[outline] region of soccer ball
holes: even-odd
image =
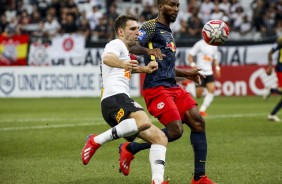
[[[203,26],[202,33],[202,37],[207,44],[212,45],[217,45],[215,46],[223,45],[226,41],[228,39],[229,33],[229,27],[221,20],[210,20]]]

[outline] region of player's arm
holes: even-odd
[[[219,65],[219,63],[217,59],[213,59],[213,61],[215,68],[215,73],[217,77],[220,77],[221,75],[221,69]]]
[[[131,71],[138,67],[138,61],[136,60],[132,60],[126,61],[120,60],[116,54],[109,52],[105,54],[102,59],[103,59],[103,63],[111,67],[118,68],[122,68],[126,70]]]
[[[274,51],[272,48],[268,53],[268,68],[266,69],[266,73],[269,75],[271,75],[273,67],[272,62],[272,56],[274,52]]]
[[[204,78],[206,77],[198,72],[202,70],[200,69],[184,70],[177,68],[175,68],[176,77],[183,77],[193,81],[197,83],[198,84],[202,83],[201,82],[200,78],[202,77]]]
[[[188,61],[190,66],[194,68],[196,68],[196,65],[194,61],[194,56],[190,54],[188,56]]]
[[[143,55],[147,54],[148,55],[152,55],[159,59],[160,60],[162,60],[165,55],[160,52],[162,51],[158,48],[149,48],[143,47],[139,44],[134,44],[136,45],[131,46],[129,50],[130,53],[137,55]]]
[[[158,63],[156,61],[152,61],[146,66],[139,66],[133,69],[132,72],[135,73],[147,73],[149,74],[155,72],[158,68]]]

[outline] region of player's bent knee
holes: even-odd
[[[132,114],[131,112],[130,117],[135,119],[136,121],[137,126],[139,131],[143,131],[150,128],[152,126],[152,122],[151,121],[147,115],[144,111],[138,111],[133,113]]]
[[[168,142],[168,140],[165,134],[160,130],[159,129],[158,134],[157,132],[155,139],[156,137],[155,143],[158,144],[165,146],[167,146]]]

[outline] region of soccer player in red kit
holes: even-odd
[[[183,123],[190,127],[191,131],[190,139],[194,152],[194,176],[191,182],[193,184],[215,184],[205,175],[205,165],[207,153],[207,143],[205,129],[205,121],[199,113],[197,106],[197,104],[190,94],[176,84],[175,77],[183,77],[195,81],[199,83],[201,75],[198,71],[201,69],[197,69],[189,71],[175,68],[176,52],[176,46],[169,24],[175,21],[179,10],[179,0],[157,0],[159,13],[158,17],[143,24],[140,30],[140,34],[138,40],[141,46],[135,45],[130,49],[130,53],[137,54],[144,54],[144,61],[146,65],[153,59],[151,55],[146,55],[146,49],[154,49],[159,48],[161,53],[165,55],[165,57],[156,57],[156,61],[158,62],[158,70],[151,74],[146,74],[143,88],[144,90],[144,98],[149,112],[161,122],[165,127],[163,130],[167,137],[169,142],[179,139],[183,133]],[[128,142],[120,145],[120,168],[124,175],[129,175],[130,163],[136,153],[144,149],[148,149],[151,145],[147,143]]]

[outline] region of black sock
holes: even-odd
[[[194,150],[194,164],[195,168],[194,173],[194,178],[195,180],[199,180],[201,176],[205,175],[205,165],[207,153],[207,145],[206,136],[205,132],[191,132],[190,139],[192,146]]]
[[[271,115],[273,115],[277,114],[277,112],[281,109],[282,105],[282,99],[280,99],[280,100],[276,106],[274,108],[271,113]]]
[[[271,88],[270,91],[272,93],[278,94],[282,95],[282,91],[276,88]]]
[[[141,143],[133,142],[129,144],[126,148],[130,153],[135,154],[142,150],[150,148],[151,144],[149,143]],[[171,142],[175,140],[176,139],[171,139],[168,134],[168,130],[166,128],[162,128],[164,129],[161,129],[164,133],[168,139],[168,142]]]

